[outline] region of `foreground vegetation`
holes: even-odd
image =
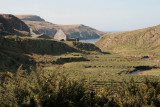
[[[43,106],[47,107],[54,106],[61,107],[68,106],[79,107],[83,106],[86,107],[88,106],[93,107],[103,106],[118,107],[134,106],[135,107],[147,106],[149,105],[158,107],[160,104],[160,83],[156,80],[150,80],[146,78],[144,82],[140,84],[141,83],[137,84],[132,78],[129,82],[125,82],[125,81],[121,83],[116,85],[113,91],[113,87],[108,88],[106,87],[100,87],[96,90],[93,91],[93,83],[85,80],[85,78],[81,80],[74,79],[68,78],[69,77],[63,75],[63,72],[58,72],[58,70],[56,71],[50,72],[46,71],[39,67],[35,70],[36,69],[32,69],[32,72],[28,73],[27,71],[21,69],[21,67],[20,67],[15,75],[9,72],[3,75],[0,84],[0,106],[2,107],[25,106],[36,106],[43,107]]]

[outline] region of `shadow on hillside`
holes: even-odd
[[[35,68],[36,67],[36,63],[33,59],[26,55],[22,53],[18,53],[13,51],[9,51],[2,48],[0,48],[0,72],[5,72],[7,71],[15,73],[20,66],[23,65],[22,68],[23,69],[28,70],[26,71],[30,71],[30,68],[31,66]]]
[[[91,61],[83,57],[76,57],[74,58],[60,58],[56,60],[57,61],[53,63],[56,64],[63,64],[71,62],[76,62],[87,61]]]
[[[109,52],[101,52],[104,54],[112,54]]]
[[[42,55],[46,54],[51,55],[58,55],[66,53],[74,52],[78,52],[80,51],[62,42],[55,41],[51,40],[40,39],[24,38],[14,37],[10,37],[6,38],[0,37],[0,46],[6,50],[12,51],[14,52],[26,54],[30,54],[34,53]]]
[[[68,45],[68,44],[65,43],[52,40],[42,39],[24,38],[19,37],[15,36],[1,37],[0,35],[0,57],[1,55],[0,62],[0,71],[11,69],[12,70],[16,68],[16,69],[22,64],[23,64],[23,68],[28,69],[30,65],[31,66],[36,66],[36,63],[33,58],[32,59],[29,55],[33,54],[44,55],[57,55],[66,54],[74,52],[81,52],[82,54],[83,50],[82,52],[81,50]],[[85,44],[86,45],[82,44],[79,47],[81,46],[81,48],[87,51],[91,51],[95,50],[100,51],[100,49],[94,46]],[[75,58],[69,59],[65,58],[67,59],[61,59],[59,62],[63,63],[61,62],[81,61],[85,61],[88,59],[78,58],[77,59]],[[89,48],[92,47],[92,49]]]

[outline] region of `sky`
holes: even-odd
[[[41,17],[47,21],[51,22],[55,24],[62,24],[66,25],[75,24],[83,24],[97,29],[103,31],[125,31],[139,29],[153,26],[158,25],[160,24],[160,0],[0,0],[0,13],[7,14],[26,14],[37,15]]]

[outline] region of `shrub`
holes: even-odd
[[[62,73],[56,72],[50,73],[52,74],[47,74],[45,71],[40,68],[35,69],[37,70],[31,69],[33,70],[29,73],[26,71],[21,69],[21,67],[20,67],[15,75],[6,73],[3,80],[0,85],[1,90],[0,99],[0,106],[7,106],[11,107],[16,106],[49,106],[49,107],[54,105],[55,106],[59,107],[68,106],[88,106],[103,105],[107,102],[108,102],[107,98],[104,97],[102,103],[102,98],[96,99],[96,94],[90,91],[90,84],[85,82],[85,79],[81,80],[77,80],[66,78],[68,76],[63,76]]]
[[[119,104],[119,106],[124,106],[122,107],[130,106],[135,107],[150,106],[154,106],[159,107],[160,105],[159,94],[160,96],[160,85],[158,81],[157,80],[153,81],[154,80],[150,81],[150,80],[146,78],[146,81],[142,84],[136,84],[136,83],[133,78],[132,78],[130,82],[123,82],[117,89],[116,93],[116,97],[114,97],[115,102]]]
[[[1,78],[0,85],[0,106],[5,107],[10,107],[29,106],[48,107],[52,106],[61,107],[67,106],[76,107],[98,107],[96,106],[105,107],[133,107],[150,106],[154,106],[159,107],[160,103],[160,85],[158,81],[156,80],[152,81],[146,78],[145,82],[141,84],[138,84],[132,79],[128,82],[125,81],[119,85],[113,90],[110,88],[105,87],[99,88],[96,92],[92,91],[92,85],[90,82],[86,82],[85,79],[79,80],[67,78],[67,74],[66,76],[62,75],[64,73],[62,72],[55,71],[51,73],[51,72],[44,71],[41,67],[37,67],[37,69],[32,69],[31,67],[31,72],[27,72],[26,70],[22,70],[22,66],[21,65],[19,69],[18,69],[16,74],[9,73],[9,72],[4,74]]]

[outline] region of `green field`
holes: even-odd
[[[136,58],[130,58],[127,56],[122,56],[115,54],[104,54],[96,53],[98,54],[93,53],[95,54],[85,55],[81,55],[85,58],[89,60],[89,61],[74,62],[66,63],[62,65],[50,66],[43,68],[46,70],[55,71],[53,70],[57,67],[61,66],[58,70],[59,72],[63,72],[69,76],[67,77],[74,78],[86,78],[92,81],[121,81],[124,79],[128,79],[133,77],[137,79],[137,81],[141,81],[143,76],[143,75],[136,74],[138,75],[129,75],[127,74],[135,69],[135,67],[142,66],[148,66],[152,67],[154,66],[158,66],[158,64],[156,61],[157,58],[150,59],[144,60],[146,59],[141,59],[140,57]],[[148,71],[147,70],[148,75],[151,75],[152,77],[153,71],[155,71],[157,74],[160,69],[158,68],[153,68],[154,70]],[[154,74],[153,76],[159,76],[155,74]],[[149,73],[150,72],[152,73]]]

